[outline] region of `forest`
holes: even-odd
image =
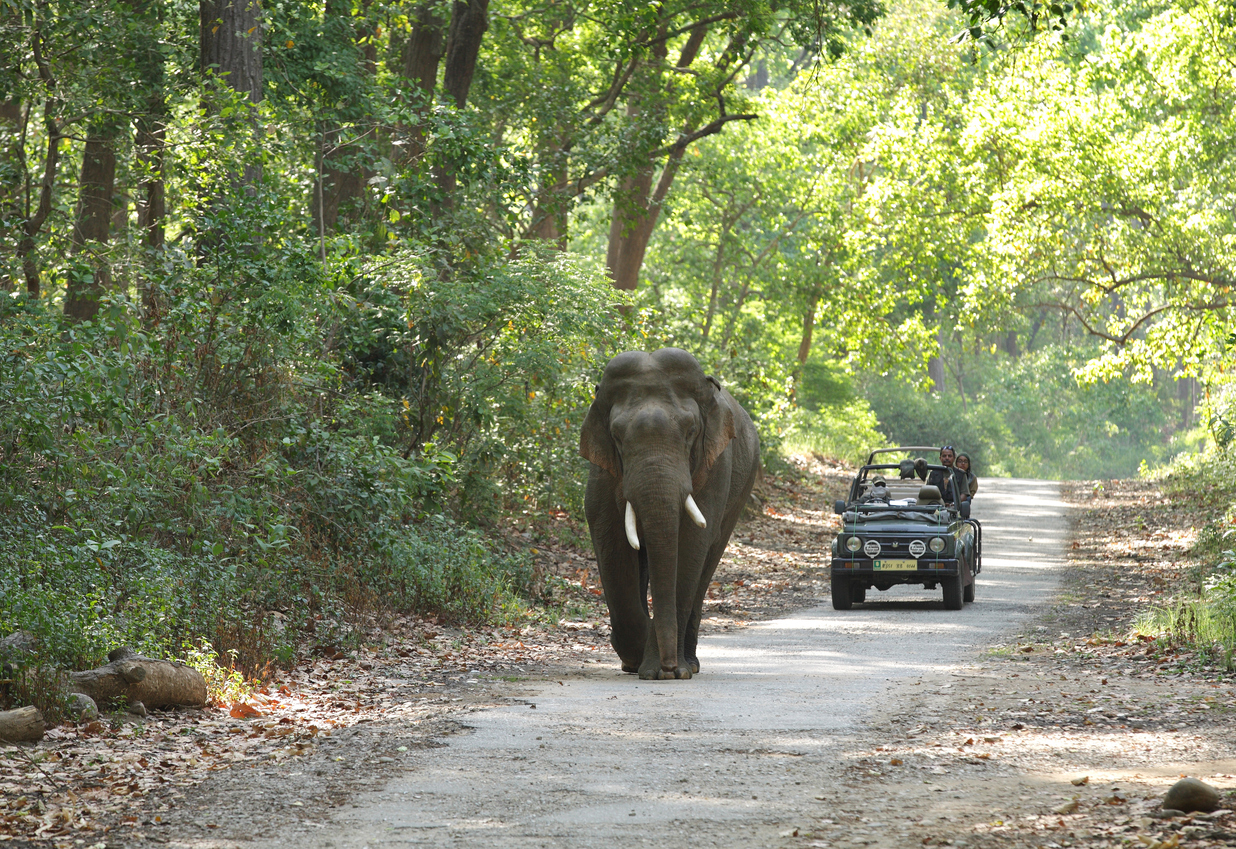
[[[770,470],[800,452],[851,462],[875,445],[950,442],[969,450],[979,475],[1083,480],[1174,473],[1223,494],[1204,536],[1214,555],[1213,599],[1236,608],[1230,486],[1236,407],[1229,366],[1236,249],[1236,7],[1223,0],[1106,0],[1084,5],[935,0],[601,0],[0,0],[0,633],[37,633],[42,660],[84,668],[119,644],[159,657],[209,650],[248,674],[294,658],[302,638],[347,640],[375,610],[429,612],[457,622],[535,617],[531,557],[499,532],[514,525],[534,537],[552,516],[582,524],[583,462],[578,431],[603,365],[618,351],[689,349],[752,413]]]

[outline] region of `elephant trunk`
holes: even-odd
[[[643,543],[647,551],[649,567],[649,587],[651,594],[653,622],[662,677],[675,677],[678,669],[679,650],[678,603],[677,595],[679,542],[677,520],[672,523],[644,521],[642,526],[644,535]]]
[[[675,474],[663,464],[658,468],[631,463],[626,480],[625,520],[628,544],[642,548],[647,557],[649,588],[651,592],[652,625],[655,636],[661,677],[677,677],[681,675],[680,619],[683,599],[679,599],[680,583],[679,567],[680,535],[692,511],[686,505],[690,495],[690,482],[686,474]]]

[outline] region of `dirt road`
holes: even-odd
[[[1134,625],[1143,611],[1166,602],[1188,579],[1197,520],[1151,481],[1067,483],[1067,509],[1053,484],[985,479],[976,515],[985,523],[985,550],[976,603],[950,614],[938,593],[899,587],[843,614],[828,607],[827,544],[837,527],[828,505],[846,472],[817,467],[794,479],[769,479],[763,513],[741,526],[710,590],[700,648],[703,673],[687,682],[641,682],[616,670],[586,552],[536,541],[569,617],[472,631],[409,618],[385,622],[352,652],[322,646],[241,705],[56,729],[31,750],[0,746],[0,844],[43,849],[326,847],[468,846],[883,847],[952,845],[978,849],[1236,846],[1236,704],[1229,675],[1167,638],[1156,638]],[[1222,790],[1221,811],[1169,817],[1158,806],[1167,787],[1187,773]]]
[[[513,686],[511,703],[471,715],[467,731],[444,740],[446,747],[409,752],[401,758],[399,773],[380,790],[356,798],[332,820],[278,835],[265,844],[309,847],[450,846],[767,846],[819,816],[845,778],[853,750],[868,747],[890,720],[881,708],[925,676],[945,674],[970,664],[1050,602],[1060,577],[1067,531],[1067,510],[1052,483],[1004,480],[986,482],[978,517],[985,528],[984,564],[976,603],[955,614],[943,610],[940,593],[904,587],[870,595],[872,602],[842,614],[824,606],[701,640],[702,674],[689,682],[641,682],[602,662],[574,676],[531,689]],[[902,811],[903,825],[886,836],[908,835],[911,811]]]

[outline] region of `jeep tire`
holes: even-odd
[[[943,590],[943,596],[944,606],[946,610],[955,611],[963,609],[963,597],[962,576],[945,577],[941,582]]]
[[[831,595],[833,608],[840,611],[851,610],[853,599],[851,592],[851,583],[848,577],[841,577],[834,575],[831,580]]]

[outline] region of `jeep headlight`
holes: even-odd
[[[864,553],[869,557],[874,559],[874,558],[878,557],[881,551],[881,545],[877,540],[869,539],[863,546]]]
[[[946,541],[940,537],[935,537],[930,540],[928,546],[932,552],[938,554],[944,550],[946,546]]]
[[[922,556],[928,547],[925,542],[919,539],[914,539],[908,546],[910,554],[917,558]]]
[[[857,552],[861,548],[862,543],[858,536],[849,536],[846,541],[846,549],[851,552]]]

